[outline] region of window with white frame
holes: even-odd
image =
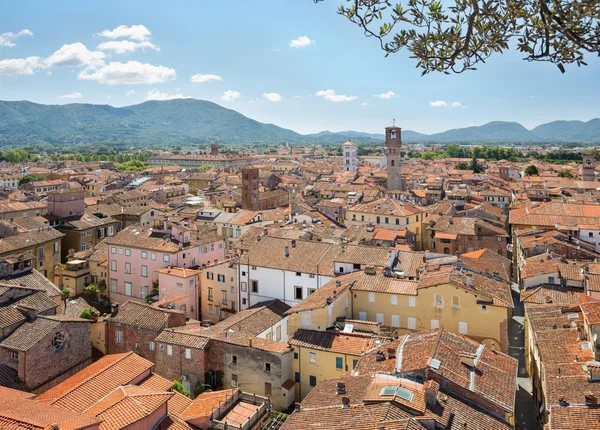
[[[152,252],[151,255],[151,260],[156,260],[156,253]]]
[[[125,282],[125,295],[131,296],[132,294],[132,283],[130,282]]]
[[[407,320],[407,325],[408,329],[416,329],[416,318],[412,317],[408,317]]]
[[[316,364],[316,353],[312,352],[310,352],[309,355],[309,360],[311,364]]]
[[[141,276],[144,277],[148,277],[148,267],[146,265],[142,265],[141,268]]]
[[[131,274],[131,263],[127,262],[125,262],[125,274]]]
[[[416,307],[416,297],[409,297],[409,306],[412,307]]]
[[[191,349],[187,348],[185,350],[185,358],[189,360],[191,359]]]
[[[391,318],[391,326],[394,327],[400,327],[400,317],[397,315],[392,315]]]
[[[435,329],[439,328],[439,320],[435,319],[431,319],[430,325],[431,323],[431,329]]]
[[[123,342],[123,332],[121,331],[116,331],[116,343],[118,344],[122,344]]]
[[[373,292],[369,292],[368,295],[368,301],[371,302],[375,302],[375,293]]]
[[[170,256],[167,254],[163,254],[163,262],[169,262],[170,260]]]
[[[434,296],[434,306],[439,307],[443,307],[443,298],[442,294],[436,293]]]
[[[167,354],[168,356],[172,356],[173,354],[172,345],[167,345]]]
[[[458,296],[453,296],[452,301],[452,307],[455,308],[460,308],[460,297]]]
[[[117,271],[117,260],[111,260],[111,271]]]
[[[123,255],[123,248],[118,248],[118,255]]]
[[[150,341],[149,344],[149,350],[153,352],[154,350],[155,352],[155,343],[154,341]]]
[[[459,333],[462,334],[467,334],[468,330],[467,329],[467,322],[461,321],[459,321]]]
[[[393,305],[397,305],[398,303],[398,296],[396,295],[391,295],[391,304]]]
[[[110,279],[110,291],[116,293],[118,290],[118,280],[116,279]]]
[[[115,247],[111,247],[111,254],[116,254],[117,252],[117,248]]]
[[[147,251],[141,251],[141,258],[143,259],[147,259]]]

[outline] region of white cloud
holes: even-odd
[[[460,108],[464,106],[459,102],[453,102],[451,105],[452,108]]]
[[[33,56],[25,58],[17,59],[10,59],[0,60],[0,75],[32,75],[37,68],[41,67],[40,58]]]
[[[126,97],[132,96],[136,94],[134,90],[131,90],[127,91],[125,95],[128,96]]]
[[[156,90],[148,91],[146,98],[146,100],[156,100],[161,101],[177,99],[182,99],[189,98],[188,96],[184,96],[184,95],[180,93],[178,94],[170,94],[161,92],[155,89]]]
[[[280,94],[276,93],[263,93],[262,96],[265,99],[270,102],[278,102],[283,100],[283,98]]]
[[[71,44],[65,44],[58,50],[44,60],[44,65],[47,67],[57,66],[76,67],[82,66],[93,67],[97,67],[104,64],[103,60],[106,56],[103,52],[97,51],[91,51],[83,44],[79,42]]]
[[[429,102],[430,106],[435,107],[447,107],[447,102],[446,102],[442,100],[436,100],[438,101],[433,101]]]
[[[126,38],[139,41],[149,40],[151,33],[144,25],[135,25],[128,27],[124,25],[121,25],[116,28],[112,30],[105,30],[99,33],[99,36],[111,39]]]
[[[384,99],[390,99],[394,97],[395,95],[395,93],[391,91],[387,91],[389,92],[374,95],[374,97]]]
[[[363,102],[362,104],[361,102],[361,106],[366,106],[369,104],[367,102]]]
[[[291,41],[289,46],[293,48],[300,48],[308,46],[315,43],[315,41],[310,39],[308,36],[304,35],[305,36],[300,36],[300,37]]]
[[[336,94],[335,90],[331,89],[321,90],[314,95],[322,97],[326,100],[333,102],[349,102],[354,100],[358,97],[354,96],[340,95]]]
[[[157,66],[146,63],[141,63],[137,61],[129,61],[126,63],[116,62],[112,62],[95,70],[87,70],[83,71],[78,75],[78,79],[83,80],[93,80],[103,84],[111,85],[132,84],[153,84],[166,82],[175,79],[176,75],[175,69],[166,67],[161,65]]]
[[[223,81],[223,79],[221,76],[214,74],[199,74],[201,73],[191,76],[190,81],[194,83],[203,83],[211,81]]]
[[[75,99],[82,98],[82,94],[79,92],[72,92],[74,93],[66,94],[59,96],[60,99]]]
[[[46,72],[48,76],[51,76],[52,74],[52,72],[50,71],[48,71]]]
[[[133,52],[137,50],[142,50],[151,49],[157,51],[161,49],[149,41],[145,41],[137,42],[126,40],[117,41],[111,40],[112,41],[103,42],[97,46],[97,49],[104,51],[111,51],[117,54],[121,54],[126,53]]]
[[[33,36],[33,33],[27,29],[23,29],[17,33],[9,32],[4,33],[0,34],[0,46],[7,47],[12,47],[16,46],[13,41],[20,37],[25,36]]]
[[[241,95],[238,91],[233,90],[229,90],[224,92],[221,98],[221,100],[226,101],[234,101],[242,96]]]

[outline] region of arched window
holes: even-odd
[[[52,342],[52,346],[56,352],[57,351],[60,350],[63,346],[65,342],[65,337],[64,333],[56,333],[53,338]]]
[[[391,166],[394,167],[395,165],[395,160],[391,160]]]
[[[394,130],[393,129],[390,133],[390,138],[392,139],[396,139],[396,131]]]

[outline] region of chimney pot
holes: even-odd
[[[345,383],[341,382],[337,382],[337,394],[346,394]]]
[[[299,402],[295,402],[295,405],[294,412],[300,412],[301,410],[301,404]]]

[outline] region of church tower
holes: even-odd
[[[357,158],[357,146],[350,140],[342,145],[342,150],[344,158],[344,169],[347,171],[356,171],[358,163]]]
[[[403,190],[403,184],[401,174],[401,144],[402,146],[401,137],[401,128],[394,125],[386,127],[385,132],[385,144],[387,164],[387,186],[388,190]]]
[[[583,153],[583,181],[595,181],[595,156],[591,153]]]

